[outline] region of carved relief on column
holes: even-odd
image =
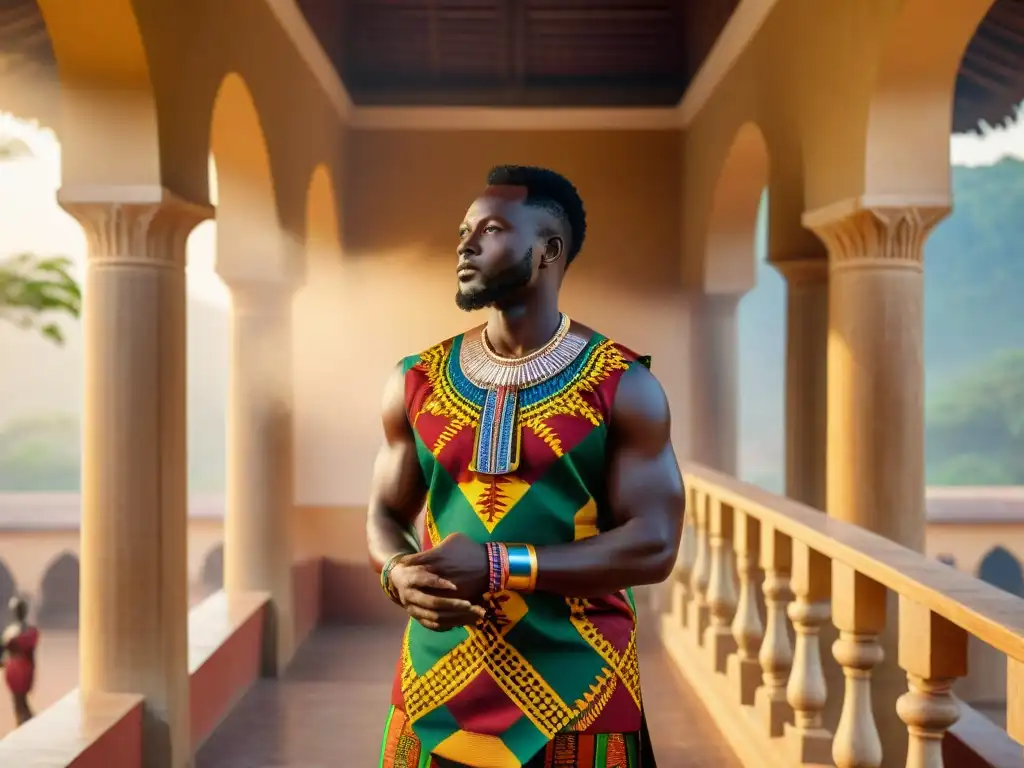
[[[832,271],[847,268],[907,268],[921,271],[923,258],[923,246],[930,232],[949,212],[949,206],[879,206],[849,208],[845,211],[835,208],[829,208],[804,215],[804,224],[818,235],[828,248]]]
[[[119,265],[176,269],[184,270],[187,240],[195,226],[214,215],[212,207],[189,202],[164,191],[160,197],[147,201],[133,199],[121,200],[89,199],[103,195],[76,195],[74,189],[60,192],[57,199],[60,205],[82,225],[87,239],[89,264],[100,266],[111,263]],[[117,196],[118,190],[110,190],[110,196]]]

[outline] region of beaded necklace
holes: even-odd
[[[484,330],[472,338],[464,337],[461,346],[459,361],[462,372],[470,382],[486,391],[476,436],[471,470],[482,474],[499,475],[515,471],[519,466],[520,432],[518,421],[519,392],[553,378],[566,369],[587,346],[587,338],[570,330],[571,320],[562,312],[558,329],[549,341],[537,350],[519,358],[504,357],[496,353]]]

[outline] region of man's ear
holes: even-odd
[[[541,267],[556,263],[564,254],[564,240],[559,236],[551,236],[546,240],[541,259]]]

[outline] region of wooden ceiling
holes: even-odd
[[[324,44],[356,104],[419,105],[647,106],[676,104],[737,4],[735,0],[416,0],[300,0],[301,5]]]
[[[738,0],[298,0],[302,8],[357,104],[417,105],[661,105],[677,103],[733,11]],[[994,126],[1013,116],[1024,97],[1024,0],[996,0],[967,49],[957,80],[953,119],[953,132],[977,131],[980,120]],[[35,0],[0,0],[0,85],[5,93],[0,108],[53,124],[56,118],[55,93],[37,84],[56,81],[56,69],[46,27]],[[11,78],[38,86],[11,88]]]
[[[960,133],[979,130],[980,120],[995,126],[1015,116],[1017,107],[1024,99],[1024,0],[996,0],[977,30],[964,55],[957,81],[953,120],[953,132]]]

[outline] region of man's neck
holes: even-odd
[[[486,327],[487,339],[498,354],[508,357],[522,357],[544,346],[557,331],[561,315],[556,301],[540,301],[532,302],[528,300],[508,306],[492,308]]]

